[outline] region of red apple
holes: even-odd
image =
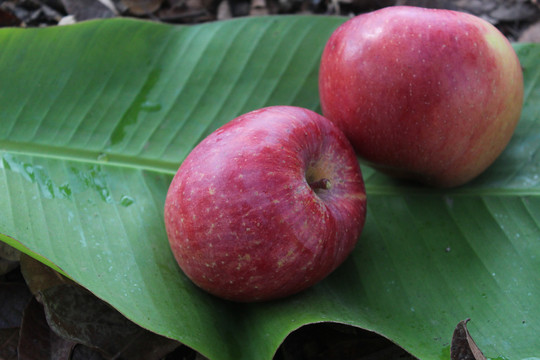
[[[300,291],[320,281],[341,264],[352,250],[363,227],[366,210],[366,198],[364,185],[357,158],[352,147],[342,132],[332,123],[320,115],[305,109],[287,106],[276,106],[253,111],[237,118],[215,131],[194,148],[181,165],[170,186],[165,203],[165,224],[172,252],[184,273],[199,287],[222,298],[244,302],[280,298]]]
[[[323,115],[335,123],[343,130],[360,157],[377,169],[398,177],[414,179],[436,186],[449,187],[464,184],[481,173],[494,161],[507,145],[519,120],[523,99],[523,78],[518,58],[507,39],[493,26],[480,18],[455,11],[396,6],[360,15],[347,21],[334,32],[327,43],[321,59],[319,85]]]

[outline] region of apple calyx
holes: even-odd
[[[317,190],[328,190],[330,189],[332,185],[330,180],[326,178],[324,178],[317,180],[308,182],[309,185],[311,189],[315,191],[317,194]]]
[[[322,158],[310,164],[306,170],[305,175],[306,181],[311,189],[317,194],[322,190],[329,190],[333,187],[333,183],[330,179],[331,177],[329,171],[328,172],[329,167],[327,159]]]

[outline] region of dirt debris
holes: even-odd
[[[132,17],[173,24],[194,24],[246,16],[264,16],[282,14],[314,14],[351,16],[388,6],[405,5],[456,10],[471,13],[485,19],[495,25],[512,41],[529,41],[538,42],[538,26],[532,26],[540,21],[540,2],[536,0],[354,0],[5,0],[0,2],[0,27],[38,27],[59,25],[98,18],[123,17]]]

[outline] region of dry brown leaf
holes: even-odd
[[[18,360],[17,353],[17,347],[19,336],[19,328],[9,328],[5,329],[0,329],[0,359],[5,360]]]
[[[8,9],[0,8],[0,27],[8,27],[19,26],[23,23],[22,22],[19,18]]]
[[[0,329],[15,328],[20,327],[24,309],[32,296],[27,287],[22,283],[0,283]]]
[[[0,276],[8,273],[14,269],[19,265],[20,252],[14,248],[6,244],[7,243],[0,242]]]
[[[262,16],[267,15],[269,14],[269,10],[267,6],[266,5],[266,1],[264,0],[251,0],[250,16]]]
[[[224,0],[225,1],[221,1],[218,7],[217,12],[217,19],[220,20],[224,20],[232,18],[232,14],[229,2]]]
[[[451,360],[486,360],[486,358],[478,347],[469,333],[466,324],[471,319],[465,319],[467,320],[460,321],[454,330],[451,347]]]
[[[158,10],[162,6],[163,0],[121,0],[122,4],[128,8],[131,13],[138,16],[151,14]]]
[[[66,10],[69,15],[73,15],[76,19],[78,21],[100,18],[107,18],[114,17],[116,14],[109,8],[101,2],[97,0],[61,0]]]
[[[42,299],[48,324],[55,332],[64,338],[99,351],[104,357],[113,358],[120,358],[134,360],[156,360],[160,359],[180,345],[178,342],[147,331],[130,321],[117,311],[85,289],[77,285],[62,284],[57,286],[48,288],[42,292]]]
[[[540,43],[540,21],[539,21],[527,28],[521,35],[518,40],[520,42]]]
[[[19,261],[21,253],[20,251],[3,242],[0,242],[0,258],[11,261]]]
[[[73,283],[73,282],[47,266],[25,254],[22,254],[20,260],[21,272],[32,294],[39,297],[40,292],[54,286],[66,283]]]
[[[48,326],[42,305],[38,303],[36,299],[33,298],[25,309],[21,328],[18,348],[19,360],[66,360],[70,359],[71,352],[76,343],[62,338],[61,338]]]

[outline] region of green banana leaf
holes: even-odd
[[[341,267],[319,284],[291,298],[264,303],[240,304],[219,300],[196,288],[180,271],[168,247],[162,212],[168,185],[182,160],[204,136],[238,115],[263,106],[288,104],[319,110],[317,83],[318,65],[323,46],[333,30],[346,19],[334,17],[286,16],[237,19],[194,26],[175,26],[123,19],[92,21],[64,27],[0,30],[0,239],[71,277],[136,323],[159,334],[179,340],[213,360],[242,359],[270,359],[288,334],[306,324],[327,321],[362,327],[385,336],[421,359],[448,359],[452,333],[458,322],[470,317],[469,330],[479,346],[489,358],[510,359],[540,358],[540,99],[540,45],[522,44],[514,46],[524,67],[526,97],[522,117],[510,145],[492,167],[471,184],[452,190],[436,190],[390,179],[363,166],[368,195],[368,215],[365,229],[353,254]]]

